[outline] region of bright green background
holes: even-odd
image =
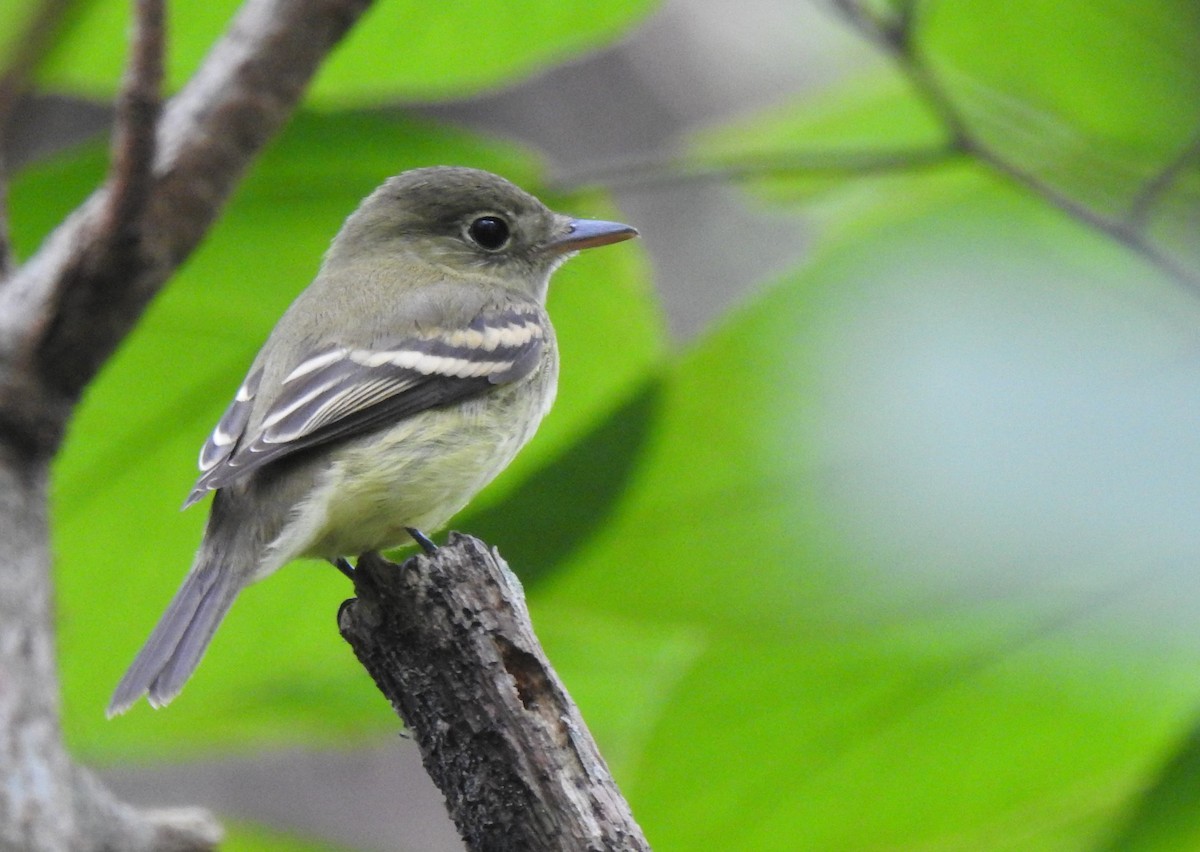
[[[493,542],[526,579],[536,624],[656,849],[1188,849],[1200,835],[1200,790],[1195,725],[1200,689],[1194,646],[1151,631],[1134,635],[1106,613],[1154,591],[1135,567],[1082,580],[1065,595],[1059,577],[981,595],[971,581],[997,566],[962,565],[952,578],[905,569],[907,556],[871,539],[831,494],[830,483],[861,462],[835,454],[828,434],[850,377],[831,368],[849,333],[842,321],[853,301],[900,299],[931,282],[962,278],[984,293],[1036,292],[1063,311],[1087,313],[1098,293],[1148,293],[1178,299],[1177,285],[1131,250],[966,155],[936,167],[868,178],[774,175],[754,184],[755,197],[807,213],[819,237],[810,257],[681,353],[667,346],[641,249],[633,244],[587,253],[556,276],[551,305],[565,354],[558,407],[518,464],[453,525]],[[396,722],[333,629],[346,582],[325,566],[299,565],[244,593],[184,696],[161,713],[139,708],[114,723],[102,719],[107,694],[182,576],[199,536],[203,512],[175,513],[194,476],[194,454],[272,322],[310,275],[338,222],[380,178],[413,165],[452,162],[494,169],[541,193],[538,164],[524,151],[436,127],[347,113],[349,105],[475,92],[612,37],[646,10],[643,3],[561,4],[448,4],[443,11],[383,2],[316,84],[314,102],[260,162],[211,236],[155,305],[88,395],[56,471],[55,510],[65,719],[73,750],[88,762],[183,757],[257,744],[355,744],[393,731]],[[919,4],[915,43],[969,129],[1005,162],[1104,216],[1128,211],[1142,183],[1176,157],[1200,124],[1200,20],[1190,2],[971,2]],[[875,78],[704,135],[699,155],[936,147],[946,136],[938,113],[900,75]],[[24,252],[100,178],[105,157],[91,149],[27,171],[13,189],[14,233]],[[44,83],[90,93],[110,93],[120,62],[118,4],[89,3],[42,72]],[[1200,177],[1184,169],[1146,216],[1145,231],[1182,264],[1196,267]],[[172,80],[182,82],[233,4],[174,4]],[[619,218],[602,195],[546,196],[559,210]],[[887,359],[886,341],[864,340],[865,355]],[[263,835],[255,849],[306,848]]]
[[[375,3],[327,62],[312,87],[313,102],[341,107],[459,96],[504,84],[618,36],[651,8],[650,0],[618,0],[597,4],[560,3],[553,0],[510,0],[502,4],[480,0],[430,4],[405,0]],[[75,4],[67,26],[38,74],[43,86],[104,98],[115,92],[122,71],[130,5],[110,0],[84,0]],[[240,5],[236,0],[208,0],[202,3],[169,3],[167,24],[170,40],[167,65],[168,85],[179,88],[197,67],[215,38],[222,33]]]

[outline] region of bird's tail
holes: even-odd
[[[175,697],[198,665],[219,624],[232,605],[241,585],[226,559],[220,558],[207,545],[203,545],[194,565],[157,625],[116,688],[107,710],[109,718],[124,712],[145,693],[153,707],[163,707]]]

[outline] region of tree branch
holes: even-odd
[[[9,236],[7,204],[8,171],[4,148],[8,125],[16,105],[25,91],[32,71],[51,44],[71,0],[41,0],[27,16],[25,30],[13,39],[9,61],[0,73],[0,283],[11,273],[15,265]]]
[[[159,123],[150,186],[138,206],[144,208],[143,224],[132,243],[115,238],[111,216],[114,191],[138,194],[137,181],[110,183],[96,192],[50,235],[30,261],[0,286],[0,359],[29,365],[39,381],[12,390],[24,393],[25,406],[0,412],[0,431],[40,454],[52,453],[61,439],[63,424],[84,387],[132,327],[155,294],[206,233],[250,161],[285,122],[321,61],[369,4],[370,0],[248,0],[187,86],[169,102]],[[0,400],[5,394],[13,377],[0,376]],[[148,56],[153,51],[153,32],[140,44]],[[131,71],[131,79],[146,79]]]
[[[135,21],[130,57],[116,111],[107,216],[103,229],[113,246],[112,251],[120,251],[121,246],[135,247],[143,227],[146,209],[152,187],[157,125],[161,110],[161,91],[165,34],[163,0],[136,0]]]
[[[133,326],[152,297],[203,236],[249,162],[284,123],[323,58],[369,4],[369,0],[248,0],[195,76],[159,115],[163,36],[161,0],[138,0],[133,46],[119,104],[112,168],[107,182],[55,229],[27,264],[0,281],[0,569],[0,729],[8,734],[0,738],[0,847],[4,849],[158,852],[211,849],[221,832],[212,816],[197,810],[142,812],[118,801],[91,773],[71,761],[62,740],[54,643],[48,501],[51,459],[82,390]]]
[[[1200,131],[1197,131],[1190,140],[1171,161],[1145,182],[1131,203],[1125,218],[1126,223],[1132,228],[1142,230],[1146,227],[1154,208],[1186,170],[1200,161]]]
[[[914,33],[918,24],[918,1],[908,0],[892,19],[874,14],[862,0],[832,0],[833,5],[862,34],[887,50],[923,100],[941,121],[950,138],[952,147],[972,156],[1078,221],[1103,233],[1142,257],[1194,295],[1200,295],[1200,271],[1183,262],[1152,240],[1143,227],[1146,210],[1160,197],[1170,183],[1195,157],[1199,140],[1184,150],[1178,158],[1144,186],[1125,217],[1109,216],[1064,192],[1032,171],[1022,167],[972,133],[956,103],[921,54]]]
[[[0,127],[5,124],[20,97],[24,94],[32,71],[50,46],[72,0],[40,0],[27,15],[24,30],[11,41],[12,49],[8,61],[0,74]]]
[[[361,557],[354,573],[356,598],[346,602],[339,613],[339,629],[415,737],[428,772],[447,798],[448,810],[471,850],[524,850],[534,852],[649,850],[648,844],[614,782],[577,709],[544,654],[532,630],[520,583],[496,552],[472,537],[451,533],[450,543],[431,556],[417,555],[398,566],[370,553]]]
[[[963,156],[963,152],[951,145],[906,148],[853,150],[849,149],[779,152],[767,152],[728,158],[700,161],[659,160],[623,163],[603,168],[571,173],[554,180],[554,189],[570,190],[589,185],[601,185],[608,189],[645,189],[684,184],[751,180],[763,178],[822,178],[859,177],[867,175],[912,172],[944,165]]]

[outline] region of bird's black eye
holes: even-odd
[[[485,250],[494,251],[501,249],[506,245],[510,237],[510,229],[505,220],[496,216],[483,216],[472,221],[467,230],[468,237]]]

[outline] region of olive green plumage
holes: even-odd
[[[414,170],[389,179],[353,212],[331,244],[316,278],[279,320],[200,455],[201,475],[185,506],[215,491],[204,537],[184,583],[114,693],[108,714],[121,713],[145,693],[154,707],[169,703],[194,671],[219,623],[242,588],[301,556],[331,560],[411,543],[410,529],[431,532],[440,528],[509,463],[534,432],[554,399],[559,366],[554,332],[544,306],[550,275],[572,252],[633,237],[636,231],[618,223],[573,219],[550,211],[536,198],[495,175],[473,169],[438,167]]]

